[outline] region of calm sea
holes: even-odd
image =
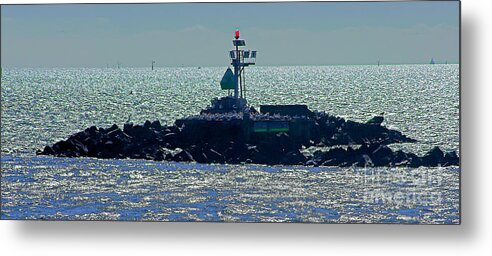
[[[1,84],[1,153],[2,180],[1,217],[5,219],[115,220],[197,221],[372,223],[459,223],[459,168],[340,168],[292,166],[230,165],[212,165],[134,160],[104,160],[84,158],[74,159],[35,156],[35,150],[54,143],[90,126],[122,125],[128,118],[135,123],[158,119],[163,123],[171,124],[177,118],[197,113],[214,98],[225,94],[218,84],[227,67],[191,68],[162,68],[152,71],[148,68],[98,69],[3,69]],[[356,121],[365,121],[377,113],[385,112],[385,125],[417,139],[418,143],[391,146],[422,154],[435,145],[447,150],[459,150],[459,65],[389,65],[385,66],[313,66],[291,67],[252,67],[246,73],[246,96],[250,104],[257,107],[261,104],[307,104],[311,110],[321,110]]]

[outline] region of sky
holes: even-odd
[[[377,64],[378,60],[383,64],[428,63],[432,57],[438,63],[459,63],[459,1],[411,1],[407,2],[362,2],[230,3],[126,4],[15,5],[1,5],[1,67],[103,67],[120,65],[124,67],[143,67],[151,65],[151,61],[155,60],[158,66],[228,66],[228,51],[232,49],[232,41],[235,29],[239,28],[242,36],[246,41],[246,49],[258,50],[257,65],[324,65]]]

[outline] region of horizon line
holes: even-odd
[[[431,64],[429,62],[401,63],[375,63],[343,64],[290,64],[256,65],[254,66],[265,67],[282,67],[321,66],[374,66],[403,65],[453,65],[460,64],[459,60],[458,62],[438,62]],[[69,69],[73,68],[102,69],[112,69],[135,68],[150,68],[152,65],[144,66],[125,66],[120,64],[120,68],[116,65],[107,67],[108,66],[0,66],[1,69],[18,68],[27,68],[25,69],[34,68],[44,69],[55,68],[65,68]],[[231,66],[229,65],[186,65],[170,65],[154,66],[154,68],[187,68],[198,67],[202,68],[213,67],[220,67]]]

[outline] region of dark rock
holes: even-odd
[[[388,147],[384,145],[379,145],[377,149],[375,150],[369,155],[371,159],[373,164],[376,166],[389,166],[392,161],[393,153],[393,151]]]
[[[265,143],[257,146],[256,149],[250,149],[246,148],[247,151],[252,154],[250,158],[256,162],[254,163],[265,164],[270,165],[281,164],[286,152],[284,148],[280,147],[277,143]],[[245,156],[249,153],[244,153]]]
[[[166,133],[168,134],[164,135],[163,140],[164,142],[169,143],[172,147],[176,145],[178,141],[178,139],[179,139],[177,134],[172,132],[170,133]]]
[[[208,163],[209,161],[208,157],[205,154],[202,150],[201,148],[197,148],[196,146],[194,147],[188,151],[190,154],[193,160],[197,162],[198,163]]]
[[[134,153],[133,155],[132,153],[129,157],[132,159],[142,159],[143,157],[143,155],[139,153]]]
[[[152,130],[149,129],[149,125],[148,127],[138,125],[134,126],[133,127],[133,128],[127,132],[128,134],[129,135],[135,139],[137,143],[142,144],[157,143],[157,138],[156,133]]]
[[[131,123],[126,123],[125,122],[124,127],[123,131],[126,133],[129,133],[133,127],[133,123],[129,122]]]
[[[107,133],[108,136],[112,137],[116,137],[118,135],[122,134],[123,132],[120,128],[116,128],[116,129],[109,130]]]
[[[189,162],[196,161],[192,158],[194,157],[186,150],[181,150],[179,153],[175,154],[172,158],[173,161],[180,162]]]
[[[247,154],[249,157],[253,157],[258,155],[259,151],[257,147],[258,146],[252,145],[248,145],[247,148]]]
[[[281,163],[285,165],[302,165],[306,162],[307,158],[298,150],[292,150],[287,153],[282,160]]]
[[[444,156],[443,162],[443,166],[454,166],[452,165],[458,166],[459,164],[459,158],[456,152],[454,151],[450,152],[446,152]]]
[[[326,156],[326,152],[320,151],[322,150],[318,150],[314,152],[311,160],[316,163],[322,163],[327,160],[328,160],[328,157]]]
[[[424,157],[428,156],[435,159],[439,159],[443,158],[444,154],[442,150],[438,147],[436,147],[438,146],[434,147],[425,155],[424,156]]]
[[[162,150],[158,150],[154,155],[154,160],[157,161],[161,161],[165,160],[166,156],[165,152]]]
[[[354,165],[354,163],[350,162],[343,162],[338,165],[340,167],[349,167]]]
[[[45,146],[44,150],[39,154],[46,155],[54,155],[55,153],[55,151],[49,146]]]
[[[162,128],[161,124],[159,120],[157,120],[153,122],[150,124],[150,127],[154,129],[155,130],[160,130]]]
[[[352,147],[348,147],[346,150],[346,155],[345,160],[348,165],[353,165],[357,163],[360,156],[358,152],[354,149]]]
[[[347,159],[347,152],[345,149],[341,148],[333,148],[324,154],[323,165],[328,166],[337,166],[346,161]]]
[[[400,150],[397,151],[393,153],[392,165],[397,166],[408,166],[410,162],[408,155],[408,154]]]
[[[209,162],[214,163],[225,163],[225,157],[221,154],[213,149],[206,149],[204,153],[205,153],[205,155],[209,161]]]
[[[407,153],[408,165],[406,166],[411,167],[415,168],[418,167],[422,165],[422,159],[415,154],[411,153]]]
[[[105,130],[106,133],[109,133],[115,130],[119,129],[119,127],[115,124],[114,123],[111,127]]]
[[[433,148],[421,158],[421,165],[426,166],[436,166],[443,163],[444,158],[444,154],[440,148],[439,147],[435,147]]]
[[[175,125],[168,127],[170,132],[173,133],[179,134],[181,132],[181,128]]]
[[[319,163],[318,163],[312,159],[308,160],[305,164],[307,166],[319,166]]]
[[[84,131],[87,132],[89,134],[95,134],[98,130],[96,126],[92,126],[88,128]]]
[[[339,160],[335,159],[328,159],[324,161],[320,164],[323,166],[337,166],[342,163]]]
[[[72,140],[71,143],[73,146],[76,152],[81,156],[87,156],[88,154],[88,147],[81,142],[77,140]]]
[[[151,126],[151,122],[148,120],[146,120],[143,126],[145,128],[150,128]]]
[[[161,157],[164,159],[160,160],[156,160],[158,161],[162,161],[163,160],[168,161],[172,161],[173,158],[175,154],[180,153],[182,150],[180,148],[173,150],[166,148],[162,148],[162,147],[158,149],[156,153],[156,157],[160,159]]]
[[[381,125],[384,120],[384,116],[382,115],[378,116],[375,116],[366,122],[366,124],[375,125]]]
[[[198,154],[192,156],[194,160],[198,163],[211,163],[205,154],[206,153],[201,152],[200,153],[196,153]]]
[[[240,163],[240,161],[238,157],[239,154],[236,149],[232,146],[231,146],[227,148],[226,148],[224,152],[224,156],[226,160],[227,163],[234,164]]]
[[[374,167],[374,162],[373,164],[372,160],[369,155],[365,154],[363,154],[359,156],[357,161],[356,164],[357,166],[362,167]]]
[[[96,155],[99,157],[104,158],[116,158],[116,156],[120,153],[121,147],[120,143],[109,138],[102,141],[104,142],[98,146]]]
[[[70,142],[66,141],[63,141],[63,140],[54,144],[52,148],[55,152],[60,153],[71,151],[75,148],[73,146]]]

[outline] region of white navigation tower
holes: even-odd
[[[228,96],[212,100],[212,103],[210,107],[202,111],[202,113],[216,113],[239,112],[243,112],[247,109],[247,105],[245,83],[245,67],[252,65],[255,65],[257,53],[257,50],[248,50],[240,49],[246,45],[245,40],[240,38],[239,30],[237,28],[233,41],[233,45],[235,48],[229,52],[231,63],[233,70],[230,68],[227,69],[220,83],[222,90],[228,90]],[[230,93],[232,89],[233,94]]]
[[[244,67],[251,65],[255,65],[257,51],[243,50],[238,48],[246,45],[245,40],[240,38],[239,30],[237,29],[235,32],[235,38],[233,41],[233,45],[235,46],[235,50],[230,51],[231,64],[234,68],[234,82],[235,86],[234,91],[234,98],[245,98],[245,90]]]
[[[234,49],[229,52],[231,61],[234,71],[232,72],[229,68],[226,72],[221,82],[222,89],[227,90],[233,90],[233,96],[237,101],[242,103],[245,99],[245,81],[244,68],[250,65],[255,65],[256,59],[257,51],[253,50],[245,50],[240,48],[246,46],[245,40],[240,38],[239,30],[236,30],[233,42]]]

